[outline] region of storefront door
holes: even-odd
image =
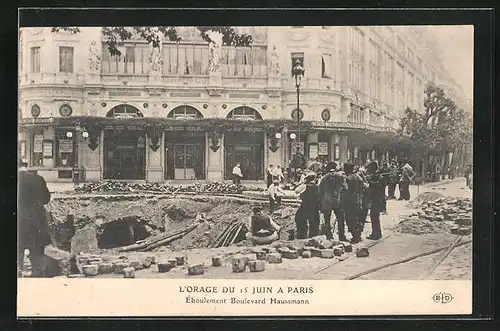
[[[143,131],[133,131],[124,130],[120,131],[105,131],[104,148],[105,155],[104,170],[104,179],[136,179],[145,179],[145,162],[146,154],[145,135]]]
[[[232,170],[237,163],[240,163],[243,176],[243,180],[264,180],[264,138],[262,132],[227,132],[225,138],[225,179],[232,179]]]
[[[205,179],[205,134],[203,133],[192,134],[182,133],[176,134],[166,134],[166,169],[165,178],[171,180],[201,180]]]

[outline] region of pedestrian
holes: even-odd
[[[31,262],[31,277],[44,277],[44,266],[43,262],[45,246],[51,243],[49,227],[46,212],[44,205],[50,202],[51,195],[43,177],[36,174],[29,174],[26,169],[27,164],[19,159],[18,168],[18,245],[17,263],[18,271],[18,276],[22,276],[22,272],[24,263],[24,253],[27,248],[29,251],[29,258]]]
[[[270,212],[272,213],[278,208],[279,208],[281,201],[282,198],[285,194],[284,190],[280,187],[280,185],[279,181],[275,179],[272,184],[268,189],[269,196]]]
[[[379,240],[382,236],[380,220],[380,214],[384,211],[385,207],[385,190],[386,180],[384,175],[378,171],[378,167],[377,163],[373,162],[368,165],[367,170],[367,179],[369,184],[368,193],[368,198],[370,206],[370,216],[372,231],[371,235],[366,238],[368,239],[375,240]]]
[[[265,245],[270,244],[279,238],[280,226],[275,223],[270,216],[262,214],[262,208],[259,206],[255,206],[252,210],[253,215],[250,217],[250,221],[248,227],[248,231],[246,234],[246,238],[252,241],[253,245]]]
[[[273,176],[274,166],[272,164],[268,164],[270,165],[267,168],[266,174],[267,180],[267,187],[269,188],[272,184],[273,180]]]
[[[353,173],[354,167],[352,163],[344,163],[344,171],[346,176],[347,188],[344,197],[344,203],[345,219],[348,230],[352,234],[351,243],[359,243],[361,240],[361,236],[364,226],[364,222],[366,217],[365,210],[364,192],[368,189],[368,185],[358,173]]]
[[[345,173],[339,169],[335,162],[329,162],[325,167],[325,171],[329,171],[321,179],[319,183],[319,187],[320,209],[324,216],[325,222],[325,234],[328,239],[332,239],[334,230],[331,226],[331,215],[333,210],[338,226],[338,235],[340,241],[346,241],[345,232],[345,215],[343,203],[345,193],[347,190],[347,185]]]
[[[284,176],[282,170],[281,165],[277,164],[274,170],[274,173],[273,180],[278,180],[279,183],[282,183],[284,178]]]
[[[408,161],[405,161],[403,166],[401,170],[401,177],[399,182],[400,192],[400,198],[397,200],[404,200],[409,201],[410,197],[409,186],[415,177],[415,173]]]
[[[468,164],[465,169],[464,175],[466,179],[466,186],[469,187],[470,187],[470,176],[472,173],[472,165],[470,164]]]
[[[386,193],[386,188],[388,184],[389,181],[388,180],[390,173],[390,171],[389,166],[387,162],[384,162],[381,171],[381,177],[382,175],[384,179],[383,184],[384,184],[383,191],[383,207],[381,211],[381,212],[383,215],[387,215],[387,202],[388,196],[386,196],[385,191]]]
[[[239,186],[240,186],[241,182],[241,180],[243,177],[240,163],[237,163],[232,172],[233,176],[233,183]]]
[[[396,160],[392,159],[389,168],[389,172],[388,193],[388,198],[389,200],[394,199],[396,199],[395,195],[395,191],[397,183],[398,183],[397,164]]]
[[[305,177],[304,183],[300,184],[295,191],[295,193],[300,195],[301,201],[300,207],[298,209],[295,216],[296,230],[296,239],[305,239],[308,237],[313,237],[319,235],[319,194],[318,185],[314,182],[315,178],[315,174],[311,173]]]

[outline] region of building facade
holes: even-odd
[[[229,179],[234,164],[241,163],[245,180],[264,180],[267,164],[288,165],[297,149],[310,161],[317,159],[344,162],[364,163],[370,160],[385,160],[402,154],[395,135],[403,109],[422,109],[426,82],[431,81],[453,91],[458,103],[463,102],[460,93],[439,62],[409,27],[319,27],[242,27],[238,29],[253,36],[254,41],[250,47],[231,47],[203,41],[195,28],[179,28],[180,42],[161,41],[160,47],[153,47],[144,40],[135,37],[119,44],[120,56],[111,56],[100,28],[80,28],[80,33],[52,32],[50,28],[23,28],[20,34],[20,152],[32,171],[36,171],[50,181],[72,181],[77,175],[80,180],[93,181],[105,179],[158,181]],[[297,90],[290,70],[298,59],[306,70],[300,86],[300,106],[297,112]]]

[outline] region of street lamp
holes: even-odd
[[[305,71],[299,59],[297,59],[293,68],[292,69],[292,75],[295,79],[295,83],[297,94],[297,106],[296,110],[297,122],[297,129],[298,133],[297,138],[297,155],[300,151],[300,121],[301,117],[300,110],[300,86],[302,78],[304,75]]]

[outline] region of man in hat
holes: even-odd
[[[388,199],[396,199],[395,194],[396,185],[398,181],[397,166],[397,162],[393,158],[389,167],[389,172],[388,193]]]
[[[370,236],[367,237],[367,239],[375,240],[379,240],[382,236],[381,230],[380,217],[381,212],[385,209],[385,190],[386,180],[378,170],[378,166],[376,162],[371,162],[367,167],[367,179],[369,184],[368,193],[368,199],[370,206],[370,216],[372,228],[372,232]]]
[[[246,235],[247,239],[251,240],[254,245],[264,245],[269,244],[278,239],[279,237],[280,226],[273,221],[270,216],[264,215],[262,213],[262,208],[259,206],[257,206],[252,209],[253,214],[250,218],[250,221],[248,227],[248,231]]]
[[[46,212],[44,205],[50,201],[51,195],[43,177],[36,174],[29,174],[26,170],[27,164],[19,159],[18,166],[18,251],[17,259],[18,275],[21,276],[24,262],[24,252],[28,248],[32,270],[31,277],[44,277],[43,264],[44,250],[46,245],[51,243],[49,228],[47,221]]]
[[[273,179],[274,166],[271,164],[270,164],[267,169],[266,173],[267,179],[267,186],[268,188],[272,185]]]
[[[274,210],[280,206],[281,200],[282,198],[285,194],[284,190],[280,187],[280,182],[276,179],[274,179],[272,184],[268,189],[269,196],[270,210],[271,214]]]
[[[344,172],[339,170],[336,162],[329,162],[324,169],[328,171],[320,180],[319,185],[320,208],[325,218],[325,233],[328,239],[332,239],[333,237],[330,218],[333,210],[338,226],[339,241],[346,241],[345,232],[345,219],[343,202],[345,193],[347,190],[346,176]]]
[[[364,227],[364,223],[366,216],[364,208],[365,203],[364,196],[364,192],[368,189],[369,185],[363,179],[359,174],[353,172],[354,168],[353,164],[349,163],[344,163],[344,171],[346,175],[347,189],[344,196],[344,204],[345,218],[348,229],[352,236],[351,243],[359,243],[361,240],[361,235]]]
[[[409,162],[405,160],[403,165],[401,169],[401,177],[399,182],[400,192],[400,198],[397,200],[410,200],[410,196],[409,187],[410,184],[413,180],[415,176],[415,173]]]
[[[301,204],[297,211],[295,216],[296,228],[296,239],[303,239],[307,238],[309,232],[309,237],[317,236],[319,233],[319,197],[318,186],[315,182],[316,174],[310,173],[305,178],[304,183],[300,184],[295,191],[295,193],[300,195],[301,200]]]

